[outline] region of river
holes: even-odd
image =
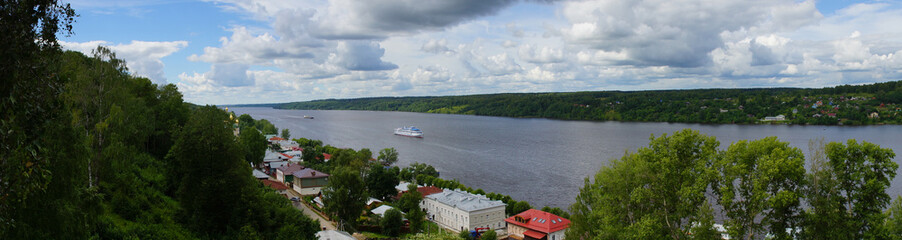
[[[379,149],[394,147],[400,152],[398,166],[406,166],[414,162],[426,163],[436,167],[443,179],[456,179],[467,186],[508,195],[517,200],[525,200],[538,209],[544,206],[559,207],[566,210],[574,201],[586,177],[591,177],[612,159],[621,157],[624,153],[648,145],[650,135],[669,134],[684,128],[691,128],[718,139],[722,149],[739,140],[751,140],[775,136],[808,154],[808,140],[822,137],[828,142],[852,139],[871,142],[895,151],[897,164],[902,160],[902,126],[857,126],[728,125],[573,121],[398,112],[358,111],[284,110],[255,107],[229,108],[238,115],[247,113],[256,119],[267,119],[281,129],[288,128],[293,138],[301,137],[320,140],[335,147],[359,149],[368,147],[377,158]],[[423,139],[394,136],[392,130],[404,126],[416,126],[424,131]],[[902,193],[902,176],[896,177],[887,192],[894,197]],[[316,119],[304,119],[305,114]]]

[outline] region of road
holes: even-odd
[[[307,205],[300,202],[292,202],[293,206],[299,210],[312,219],[318,220],[320,224],[320,229],[324,228],[327,230],[337,230],[332,222],[327,220],[322,217],[309,207]],[[289,189],[289,196],[301,198],[301,201],[304,201],[300,194],[292,189]]]

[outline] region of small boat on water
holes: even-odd
[[[315,117],[311,116],[304,115],[303,118],[306,119],[315,119],[313,118]]]
[[[409,127],[404,127],[395,129],[394,134],[397,135],[411,137],[422,138],[423,136],[423,132],[419,129],[415,127],[411,126]]]

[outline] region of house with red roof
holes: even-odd
[[[266,186],[267,186],[273,189],[280,194],[287,194],[287,190],[289,189],[286,185],[280,182],[267,179],[261,179],[260,181]]]
[[[422,187],[418,187],[416,191],[420,193],[423,197],[433,194],[442,192],[443,190],[440,188],[433,186],[426,186]],[[400,199],[402,195],[409,191],[401,191],[393,198],[396,199]]]
[[[550,213],[534,209],[531,209],[505,219],[507,223],[507,229],[510,239],[523,240],[564,240],[566,228],[569,228],[570,220],[558,216]]]

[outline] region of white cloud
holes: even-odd
[[[564,3],[562,13],[573,25],[562,30],[565,39],[575,44],[582,44],[589,47],[610,52],[625,52],[632,60],[630,64],[639,65],[685,67],[700,67],[710,63],[709,53],[724,45],[720,33],[748,29],[768,20],[778,18],[782,21],[793,21],[792,17],[809,19],[813,15],[817,15],[816,9],[795,6],[811,4],[807,2],[797,3],[787,0],[743,1],[709,1],[703,2],[695,0],[645,0],[641,1],[577,1]],[[777,9],[787,7],[801,9],[791,14],[785,14]]]
[[[370,41],[340,41],[336,48],[336,52],[330,55],[327,62],[334,65],[343,67],[348,70],[365,71],[391,70],[399,67],[393,63],[381,61],[381,58],[384,54],[385,50],[378,43]]]
[[[455,52],[454,51],[448,48],[446,39],[441,39],[437,40],[435,39],[431,39],[424,43],[420,49],[423,51],[437,54],[444,53],[452,54]]]
[[[183,41],[157,42],[143,41],[133,41],[128,44],[121,44],[113,45],[109,42],[104,41],[74,42],[69,42],[61,41],[61,44],[64,48],[81,52],[89,56],[93,55],[92,51],[99,46],[105,46],[115,52],[117,57],[126,61],[126,65],[133,74],[146,77],[150,79],[155,83],[160,85],[168,83],[164,71],[164,64],[161,59],[174,53],[187,46],[189,42]]]
[[[523,44],[519,49],[519,56],[522,60],[533,63],[555,63],[564,61],[564,54],[562,50],[553,48],[546,46],[540,47],[542,48],[535,47],[529,44]]]

